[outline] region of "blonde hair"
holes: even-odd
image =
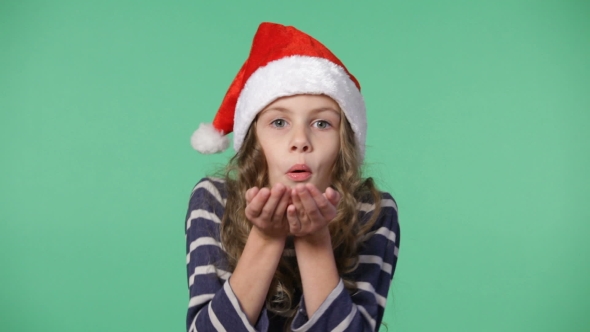
[[[361,162],[353,130],[344,116],[340,126],[340,151],[333,167],[331,183],[333,188],[341,194],[341,199],[337,207],[337,215],[329,224],[331,239],[338,271],[347,290],[352,293],[357,290],[354,281],[347,275],[355,270],[358,265],[358,252],[362,242],[362,235],[367,233],[378,217],[381,207],[381,196],[370,177],[365,179],[361,178]],[[230,270],[234,270],[245,246],[252,225],[245,216],[245,191],[252,187],[268,187],[267,162],[262,149],[256,137],[255,128],[256,120],[254,120],[245,137],[243,145],[229,163],[225,170],[225,178],[228,196],[224,214],[221,223],[221,241],[226,254]],[[266,308],[271,312],[292,319],[297,309],[294,296],[296,290],[301,291],[301,282],[295,257],[284,253],[280,261],[267,295]],[[359,220],[357,208],[359,201],[374,201],[375,209],[368,220]],[[292,243],[287,243],[286,248],[292,248]]]

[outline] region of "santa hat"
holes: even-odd
[[[214,119],[212,124],[201,124],[191,137],[191,143],[194,149],[202,153],[216,153],[224,150],[230,145],[226,135],[234,131],[234,150],[238,151],[252,122],[260,111],[278,98],[301,94],[322,94],[330,97],[339,104],[354,132],[361,159],[364,155],[367,123],[364,99],[360,92],[360,84],[337,57],[326,47],[317,40],[293,27],[264,22],[260,25],[254,37],[250,54],[230,86]]]

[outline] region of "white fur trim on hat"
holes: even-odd
[[[191,139],[191,144],[194,149],[204,154],[209,154],[221,152],[225,150],[229,145],[229,140],[226,136],[215,129],[212,124],[201,123],[198,129],[192,134]]]
[[[326,59],[322,58],[296,55],[269,62],[266,66],[258,68],[249,78],[239,96],[236,107],[234,118],[234,148],[237,152],[242,144],[245,136],[250,125],[258,113],[265,107],[278,98],[300,94],[323,94],[329,96],[337,102],[350,123],[355,135],[360,154],[361,160],[364,156],[367,125],[365,105],[364,100],[359,90],[343,68]]]

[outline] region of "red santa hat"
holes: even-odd
[[[191,137],[191,143],[194,149],[202,153],[216,153],[224,150],[230,145],[226,135],[234,131],[234,150],[239,151],[249,127],[259,112],[278,98],[301,94],[320,94],[328,96],[338,103],[354,131],[361,158],[364,156],[367,123],[364,99],[360,92],[360,84],[337,57],[326,47],[317,40],[293,27],[264,22],[260,25],[254,37],[251,52],[230,86],[214,119],[212,124],[201,124]]]

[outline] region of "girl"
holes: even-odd
[[[186,225],[187,272],[190,297],[187,319],[187,331],[377,331],[381,323],[389,287],[395,271],[400,240],[396,201],[388,194],[378,191],[370,178],[362,179],[360,171],[365,149],[366,123],[365,107],[358,82],[326,47],[310,36],[294,28],[270,23],[262,23],[255,35],[250,55],[232,83],[212,124],[201,124],[190,140],[194,148],[203,153],[219,152],[228,147],[227,133],[234,132],[235,156],[231,159],[223,178],[204,178],[194,188],[190,199]]]

